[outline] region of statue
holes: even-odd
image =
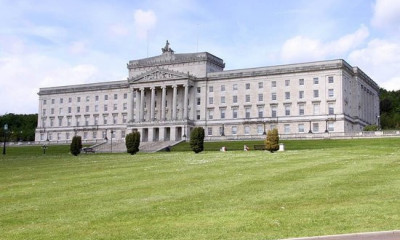
[[[167,52],[174,53],[174,52],[169,46],[170,44],[167,39],[166,44],[164,48],[161,48],[161,49],[163,53]]]

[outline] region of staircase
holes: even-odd
[[[96,151],[94,152],[105,153],[110,153],[111,151],[114,153],[122,152],[126,152],[127,151],[125,143],[125,141],[113,141],[111,147],[111,143],[110,141],[99,144],[97,144],[91,147]],[[173,146],[183,141],[183,140],[179,141],[174,141],[152,142],[141,142],[139,148],[139,152],[156,152],[164,149],[169,146]]]

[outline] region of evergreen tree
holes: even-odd
[[[79,155],[81,151],[82,147],[82,143],[81,136],[74,136],[71,143],[70,148],[70,152],[75,156]]]
[[[140,133],[136,131],[136,132],[131,133],[127,135],[125,139],[126,143],[127,153],[129,153],[132,155],[136,154],[139,150],[140,142]]]
[[[267,134],[267,138],[265,140],[265,145],[266,149],[272,152],[279,150],[279,136],[278,131],[275,127],[273,130],[269,130]]]
[[[196,153],[202,152],[204,149],[204,139],[205,135],[204,130],[202,127],[197,127],[193,129],[190,135],[190,146],[192,150]]]

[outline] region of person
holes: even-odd
[[[220,151],[225,152],[227,151],[225,146],[223,146],[220,150]]]
[[[249,149],[247,145],[244,145],[244,151],[249,151]]]

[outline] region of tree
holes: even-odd
[[[132,155],[136,154],[139,150],[140,142],[140,133],[136,131],[131,133],[127,134],[125,139],[126,143],[127,153],[129,153]]]
[[[379,127],[376,125],[368,125],[364,127],[363,131],[378,131]]]
[[[204,139],[205,135],[204,130],[202,127],[197,127],[193,129],[190,135],[190,146],[192,150],[196,153],[202,152],[204,149]]]
[[[71,143],[70,148],[70,152],[75,156],[79,155],[81,151],[82,147],[82,143],[81,136],[74,136]]]
[[[269,130],[267,134],[267,138],[265,140],[265,145],[266,149],[272,152],[279,150],[279,138],[278,131],[275,127],[273,130]]]

